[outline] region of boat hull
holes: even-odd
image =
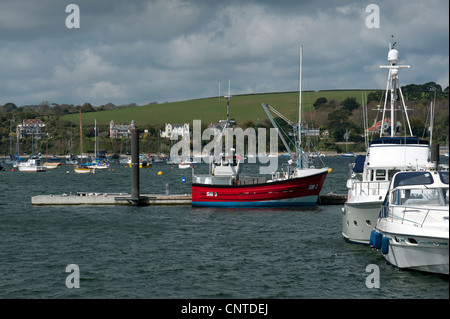
[[[18,166],[18,170],[21,172],[43,172],[47,171],[47,168],[44,166]]]
[[[199,207],[296,207],[315,206],[320,192],[328,172],[326,170],[322,172],[314,175],[258,184],[248,185],[221,185],[199,184],[192,183],[192,205]]]
[[[369,245],[370,237],[371,232],[376,224],[382,205],[382,201],[378,201],[374,202],[360,202],[350,203],[346,202],[342,211],[343,214],[342,219],[342,234],[344,239],[352,243]]]
[[[409,234],[385,233],[384,231],[383,236],[389,239],[389,246],[388,253],[383,255],[386,260],[391,264],[402,269],[410,269],[419,271],[443,274],[449,274],[449,239],[447,238],[427,237],[417,236]]]
[[[75,167],[74,170],[74,172],[78,174],[82,174],[95,173],[95,169],[93,168],[83,167],[79,168],[81,167]]]

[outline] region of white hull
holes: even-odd
[[[44,166],[48,169],[55,169],[60,167],[61,165],[61,163],[57,163],[47,162],[43,164],[45,165]]]
[[[94,168],[77,168],[77,167],[74,169],[75,173],[80,174],[84,174],[95,173],[96,169]]]
[[[48,169],[44,166],[18,166],[19,171],[24,172],[44,172]]]
[[[342,234],[345,239],[351,242],[361,244],[369,245],[370,236],[371,232],[376,224],[379,213],[382,205],[381,201],[377,202],[355,203],[345,203],[341,213],[343,213],[342,220]]]
[[[31,158],[26,162],[22,162],[17,165],[18,170],[22,172],[43,172],[47,171],[47,167],[42,165],[41,164],[41,160],[37,158]]]
[[[384,255],[385,259],[391,264],[399,268],[408,269],[443,274],[449,274],[449,238],[426,237],[388,233],[384,233],[385,237],[389,238],[389,245],[388,254]]]

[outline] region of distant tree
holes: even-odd
[[[370,92],[367,96],[367,103],[369,103],[373,101],[378,102],[381,100],[383,93],[383,91],[379,90],[378,91],[372,92]]]
[[[17,109],[17,106],[13,103],[9,102],[4,105],[3,106],[3,110],[7,112],[10,112]]]
[[[250,127],[251,128],[255,128],[255,123],[253,121],[249,120],[247,121],[245,121],[242,125],[242,127],[245,131],[245,129]]]
[[[416,117],[412,117],[410,120],[411,128],[413,135],[421,138],[425,130],[425,136],[423,137],[427,137],[428,135],[428,130],[425,129],[425,122],[421,119]]]
[[[349,119],[352,114],[350,110],[344,109],[338,109],[328,114],[328,122],[329,120],[328,128],[331,132],[332,136],[336,139],[340,138],[344,135],[346,130],[351,128],[353,126]]]
[[[91,104],[90,103],[86,103],[81,106],[81,111],[84,112],[91,112],[95,111]]]
[[[328,100],[324,97],[319,97],[313,105],[316,108],[318,108],[322,106],[326,103],[327,103]]]
[[[347,110],[351,112],[359,107],[360,105],[357,101],[355,97],[347,97],[342,103],[342,105],[343,109]]]

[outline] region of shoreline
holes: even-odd
[[[317,152],[313,153],[323,154],[327,157],[339,157],[346,153],[339,153],[336,151],[321,151]],[[439,156],[443,156],[449,151],[448,147],[441,147],[439,150]],[[61,155],[56,155],[57,157],[61,158],[61,160],[69,159],[69,155],[68,154],[65,154]],[[355,157],[359,155],[364,155],[367,153],[365,152],[354,152],[352,153],[356,156]],[[284,156],[289,154],[286,152],[279,152],[278,157]],[[0,155],[0,159],[9,159],[9,155]],[[140,153],[143,154],[149,154],[152,156],[158,156],[161,154],[149,153]],[[27,158],[32,154],[28,154],[26,155],[22,155],[23,158]],[[89,154],[83,154],[83,158],[87,158]],[[45,154],[44,156],[43,154],[42,158],[46,158]],[[50,155],[49,158],[53,157],[54,155]],[[121,157],[124,156],[128,156],[126,155],[120,155]],[[309,153],[311,154],[314,152]]]

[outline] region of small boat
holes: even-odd
[[[410,269],[441,274],[449,274],[449,172],[443,172],[435,170],[407,172],[397,172],[392,179],[375,227],[371,234],[371,245],[381,250],[384,257],[391,264],[399,268]]]
[[[95,173],[95,168],[89,168],[88,166],[84,166],[83,163],[83,158],[82,149],[83,151],[82,142],[82,131],[81,112],[81,108],[80,110],[80,154],[80,163],[74,167],[74,172],[78,174],[93,173]]]
[[[185,163],[179,163],[178,166],[179,169],[187,169],[193,167],[194,164],[193,163],[189,163],[183,162]]]
[[[354,158],[355,156],[356,155],[352,152],[347,152],[343,154],[341,154],[341,157]]]
[[[87,166],[77,166],[74,168],[74,172],[78,174],[91,173],[95,173],[96,171],[96,169],[95,168],[91,168]]]
[[[139,168],[147,168],[152,167],[152,160],[145,155],[140,154],[139,157]],[[132,161],[131,156],[130,156],[127,161],[127,163],[128,167],[132,167]]]
[[[76,154],[70,154],[68,159],[66,159],[66,165],[68,165],[73,166],[78,164],[78,158]]]
[[[61,163],[59,162],[45,162],[43,165],[48,169],[55,169],[61,167]]]
[[[17,167],[19,171],[24,172],[43,172],[47,171],[47,167],[43,165],[42,164],[42,160],[39,156],[35,155],[32,155],[27,161],[19,163]]]

